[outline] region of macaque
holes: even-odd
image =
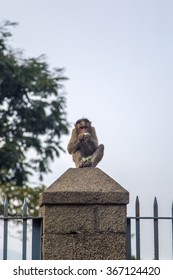
[[[77,168],[90,167],[96,167],[96,166],[101,160],[103,156],[104,150],[104,145],[100,144],[99,146],[98,144],[98,140],[95,129],[92,125],[91,127],[91,123],[88,119],[84,118],[81,118],[83,119],[79,119],[75,124],[75,127],[72,132],[71,138],[67,147],[69,154],[72,154],[73,160],[74,161]]]

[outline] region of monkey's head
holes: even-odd
[[[86,133],[91,133],[91,123],[88,119],[84,118],[77,120],[75,124],[75,127],[78,135],[81,133],[85,134]]]

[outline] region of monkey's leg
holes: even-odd
[[[101,143],[93,154],[91,159],[92,167],[96,167],[99,162],[100,162],[103,157],[104,151],[104,145],[102,144]]]
[[[77,150],[79,151],[76,151],[73,155],[73,161],[74,161],[77,168],[79,168],[81,164],[82,156],[81,151]]]

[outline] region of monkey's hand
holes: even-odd
[[[88,140],[90,137],[90,133],[80,133],[78,136],[78,140],[81,141],[88,141]]]
[[[78,140],[81,141],[85,140],[84,139],[84,133],[80,133],[78,136]]]
[[[86,141],[87,142],[90,138],[91,137],[90,133],[84,133],[84,137],[83,135],[84,139],[84,141]]]

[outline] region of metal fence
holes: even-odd
[[[173,203],[171,210],[171,217],[162,217],[158,216],[158,207],[157,198],[154,199],[153,208],[153,216],[149,217],[140,216],[140,206],[139,199],[137,196],[135,206],[135,217],[127,217],[127,259],[134,259],[141,260],[141,243],[143,243],[143,240],[141,240],[141,226],[142,220],[148,220],[152,221],[153,225],[153,251],[154,259],[157,260],[159,259],[159,222],[162,220],[166,220],[170,221],[171,225],[171,233],[170,231],[171,239],[171,244],[168,245],[171,247],[172,255],[173,259]],[[4,215],[0,217],[3,222],[3,259],[6,260],[8,259],[8,238],[9,228],[8,230],[9,221],[15,221],[20,220],[22,224],[22,259],[25,260],[27,259],[27,255],[28,221],[30,220],[32,223],[31,260],[41,260],[41,242],[42,220],[40,217],[31,217],[27,215],[27,204],[25,199],[24,201],[23,208],[23,212],[22,216],[8,216],[8,202],[5,198],[4,207]],[[132,221],[135,226],[135,235],[132,231]],[[132,257],[132,247],[135,247],[135,253]],[[135,238],[135,246],[132,246],[132,239]]]
[[[32,238],[31,259],[34,260],[40,260],[41,258],[41,227],[42,221],[40,217],[31,217],[27,215],[28,209],[27,205],[26,200],[24,200],[23,209],[23,215],[21,216],[17,216],[13,217],[8,215],[8,203],[7,199],[5,199],[4,206],[4,215],[0,216],[0,220],[3,220],[3,260],[7,260],[8,258],[8,238],[9,228],[8,230],[9,221],[18,221],[18,220],[22,222],[22,260],[26,260],[27,258],[27,241],[28,235],[27,237],[28,231],[28,226],[27,224],[30,219],[32,222]]]
[[[150,217],[140,216],[140,204],[138,196],[136,199],[135,208],[135,216],[133,217],[127,217],[127,258],[130,259],[134,259],[132,258],[139,260],[141,259],[141,243],[143,242],[141,239],[141,224],[142,220],[151,220],[153,223],[153,245],[154,243],[153,250],[153,255],[155,260],[159,260],[159,221],[164,220],[170,221],[171,225],[171,234],[170,232],[171,238],[171,244],[168,245],[171,247],[172,255],[172,260],[173,258],[173,203],[172,205],[171,212],[171,216],[169,217],[164,217],[158,216],[158,203],[156,197],[155,197],[153,205],[153,216]],[[134,234],[135,239],[135,243],[136,251],[135,256],[132,256],[132,224],[131,226],[133,219],[135,223],[135,236]]]

